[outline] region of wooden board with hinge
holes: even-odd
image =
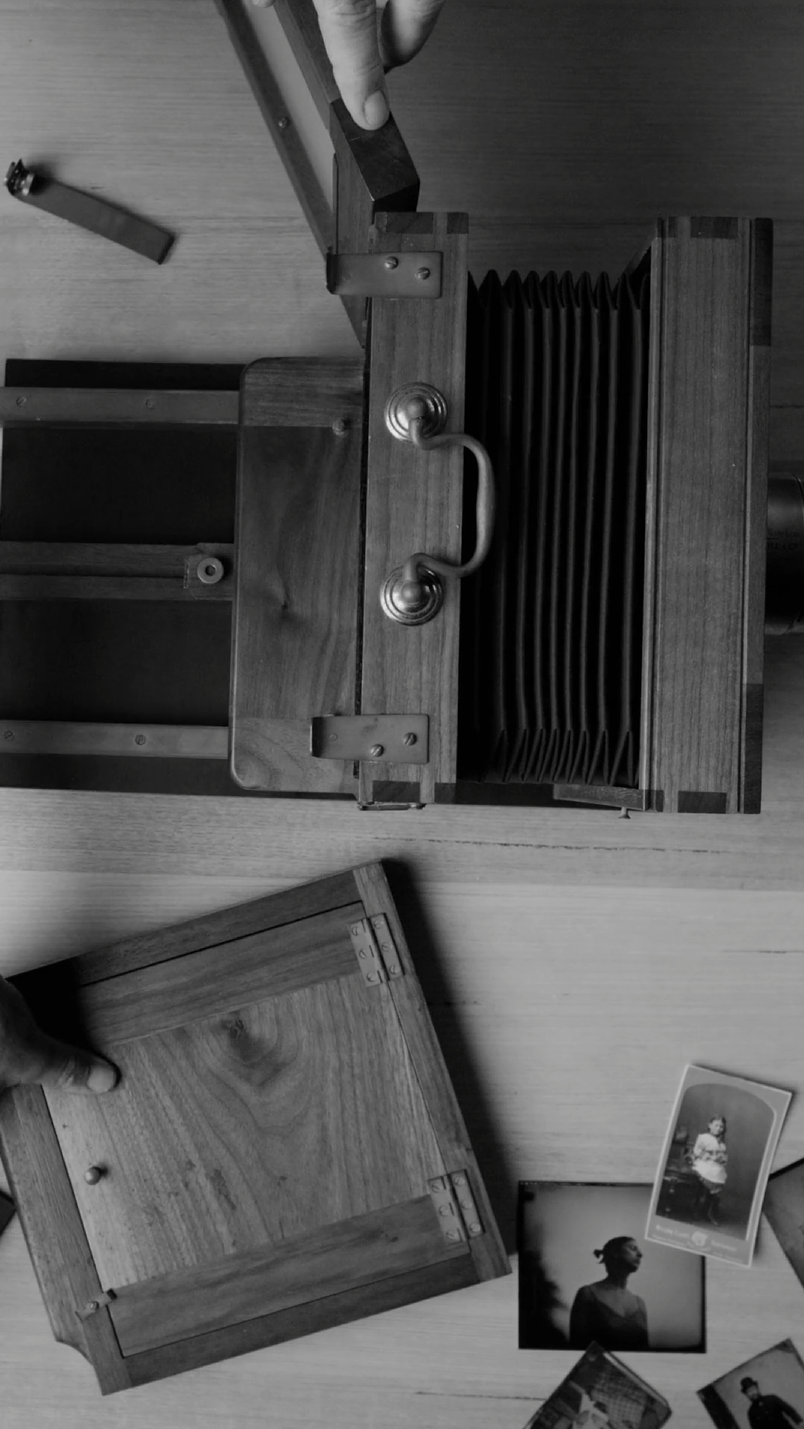
[[[121,1071],[117,1088],[100,1098],[22,1087],[0,1102],[0,1145],[55,1336],[85,1354],[105,1394],[508,1272],[508,1264],[382,866],[373,864],[23,975],[16,981],[44,1026],[54,1025],[107,1055]]]

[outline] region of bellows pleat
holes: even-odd
[[[489,449],[498,483],[498,512],[492,551],[481,571],[466,581],[462,593],[459,777],[493,782],[578,783],[635,786],[638,778],[645,504],[649,273],[644,265],[611,285],[605,274],[593,284],[589,275],[511,275],[503,284],[494,272],[469,294],[466,428]],[[466,550],[472,549],[474,490],[468,480],[465,518]]]

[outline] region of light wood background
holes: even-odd
[[[456,1088],[507,1230],[517,1178],[650,1180],[682,1065],[692,1059],[796,1090],[776,1164],[804,1156],[802,997],[804,990],[804,640],[768,646],[764,814],[744,819],[431,808],[419,814],[361,814],[350,804],[0,792],[0,970],[6,973],[379,856],[388,859]],[[620,267],[657,213],[767,214],[776,221],[772,445],[777,457],[804,456],[804,23],[795,0],[733,0],[718,6],[685,0],[449,0],[437,33],[416,64],[390,81],[398,119],[423,178],[423,205],[469,210],[475,269]],[[337,301],[326,294],[321,263],[209,0],[0,0],[0,123],[5,159],[50,160],[65,180],[103,193],[178,229],[180,241],[162,270],[0,195],[0,356],[245,361],[259,356],[352,353],[353,336]],[[72,1351],[53,1343],[16,1219],[0,1239],[0,1418],[4,1429],[391,1429],[520,1429],[574,1356],[516,1351],[516,1280],[512,1277],[101,1401],[88,1366]],[[752,1270],[713,1267],[708,1279],[706,1356],[634,1356],[631,1362],[671,1399],[678,1427],[708,1424],[694,1389],[789,1334],[804,1352],[804,1294],[766,1225]]]

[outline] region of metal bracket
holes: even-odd
[[[369,985],[374,986],[404,976],[404,971],[385,915],[377,915],[348,924],[349,932],[364,980]]]
[[[109,1305],[116,1298],[114,1290],[109,1290],[98,1294],[96,1298],[86,1303],[81,1309],[77,1309],[76,1313],[81,1320],[86,1320],[96,1313],[101,1308]]]
[[[442,252],[403,252],[395,254],[379,253],[328,253],[326,264],[327,288],[331,293],[344,297],[438,299],[442,294]]]
[[[324,716],[312,717],[310,728],[310,750],[313,757],[357,761],[371,760],[412,765],[427,764],[429,757],[429,716],[419,715],[384,715]]]
[[[430,1195],[440,1223],[445,1241],[453,1245],[485,1234],[471,1189],[466,1170],[431,1179],[429,1183]]]

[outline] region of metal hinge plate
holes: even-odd
[[[368,984],[374,986],[401,977],[404,973],[399,956],[387,919],[384,915],[375,915],[370,918],[355,921],[349,924],[349,932],[364,980]]]
[[[395,253],[331,253],[327,255],[327,288],[333,295],[360,297],[438,299],[442,293],[442,252],[401,252]]]
[[[355,761],[379,761],[412,765],[427,764],[429,756],[429,717],[425,715],[386,715],[323,716],[313,717],[310,726],[310,750],[313,757]]]
[[[116,1298],[114,1290],[108,1290],[108,1291],[100,1293],[92,1300],[88,1302],[81,1308],[76,1310],[76,1313],[81,1320],[86,1320],[96,1313],[101,1308],[109,1305]]]
[[[484,1234],[484,1230],[471,1189],[467,1172],[463,1170],[430,1179],[429,1185],[430,1194],[441,1226],[444,1240],[449,1244],[454,1245]]]

